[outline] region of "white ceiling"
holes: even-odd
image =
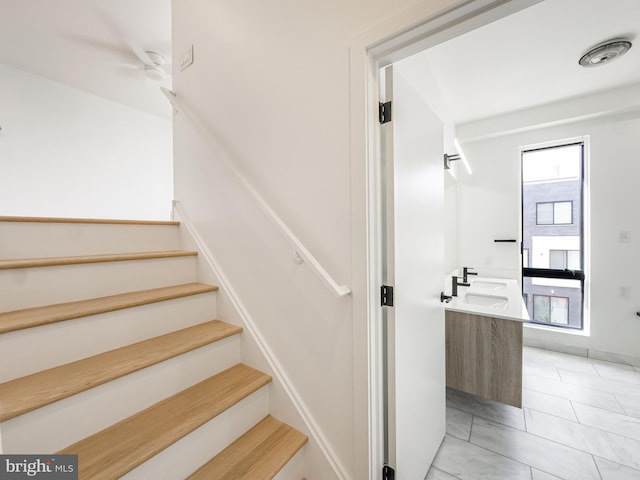
[[[436,89],[452,123],[459,124],[566,98],[640,82],[640,40],[625,57],[602,68],[586,69],[578,66],[578,59],[584,51],[604,40],[622,36],[635,40],[640,32],[640,0],[546,0],[522,11],[432,48],[413,58],[416,75],[425,77],[424,85]],[[171,59],[171,0],[0,0],[0,62],[153,114],[170,117],[169,104],[158,89],[160,84],[144,77],[142,64],[132,51],[131,46],[155,51]]]
[[[545,0],[526,9],[429,49],[405,61],[419,80],[413,81],[421,84],[426,98],[438,96],[438,113],[445,113],[455,125],[566,99],[608,90],[640,82],[640,0]],[[577,62],[584,52],[602,41],[623,36],[637,43],[626,55],[607,65],[595,68],[583,68]]]
[[[171,113],[170,105],[158,88],[161,84],[145,78],[143,64],[132,51],[132,47],[155,51],[171,60],[171,0],[0,0],[0,63],[38,75],[159,116],[169,117]]]

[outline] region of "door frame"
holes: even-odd
[[[354,425],[357,438],[367,438],[368,442],[356,442],[355,449],[356,478],[381,479],[384,458],[382,378],[382,309],[380,305],[380,287],[382,283],[381,220],[381,144],[378,114],[381,68],[540,2],[544,0],[443,0],[439,2],[424,0],[352,40],[350,47],[350,159],[352,228],[352,272],[366,272],[362,283],[356,283],[356,274],[353,279],[354,299],[363,298],[353,302],[354,368],[354,405],[368,405],[367,410],[354,408]]]

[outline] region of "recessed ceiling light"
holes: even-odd
[[[594,67],[606,64],[622,56],[631,48],[632,44],[630,41],[622,39],[617,39],[604,42],[592,48],[583,55],[579,60],[579,64],[584,67]]]

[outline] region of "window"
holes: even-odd
[[[583,264],[584,249],[583,230],[584,162],[584,143],[574,143],[549,147],[525,149],[521,152],[522,170],[522,277],[523,293],[532,322],[563,328],[582,329],[583,323],[585,274]]]
[[[562,297],[539,295],[533,294],[533,320],[538,323],[544,323],[562,325],[569,325],[569,297]]]
[[[572,214],[573,202],[569,201],[565,201],[561,202],[536,203],[536,223],[539,225],[569,225],[573,223]]]
[[[549,269],[558,269],[562,270],[566,269],[573,270],[580,269],[581,266],[580,251],[576,250],[549,250]]]

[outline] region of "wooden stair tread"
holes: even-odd
[[[11,380],[0,384],[0,422],[9,419],[139,370],[149,366],[241,332],[241,328],[218,320],[214,320],[96,355],[91,357]]]
[[[60,223],[83,224],[104,224],[127,225],[156,225],[163,226],[165,225],[176,226],[181,223],[177,221],[151,220],[137,220],[115,219],[78,218],[50,217],[38,217],[16,216],[0,216],[0,222],[13,222],[36,223]]]
[[[119,478],[169,446],[271,381],[271,377],[246,365],[239,364],[193,386],[58,452],[62,454],[79,454],[79,479],[108,480]]]
[[[196,256],[198,252],[192,251],[170,250],[172,251],[161,251],[111,254],[57,257],[0,260],[0,270],[68,265],[72,265],[96,263],[138,260],[165,258],[188,256]]]
[[[271,480],[289,460],[302,448],[307,441],[307,436],[288,425],[269,415],[226,448],[215,457],[191,475],[187,480]]]
[[[77,318],[129,308],[188,296],[217,291],[218,287],[195,282],[186,284],[151,289],[71,302],[24,309],[0,313],[0,334]]]

